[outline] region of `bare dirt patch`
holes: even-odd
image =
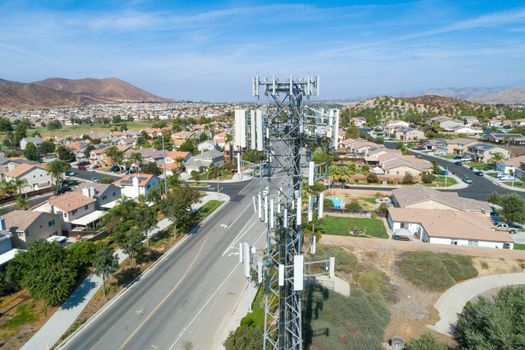
[[[390,294],[384,295],[388,307],[391,313],[391,319],[384,333],[384,341],[388,341],[392,337],[396,335],[402,337],[406,340],[430,332],[444,342],[450,345],[454,345],[454,341],[450,338],[430,331],[425,325],[437,323],[439,317],[434,305],[442,293],[425,290],[416,286],[402,277],[396,263],[402,258],[404,250],[393,249],[389,246],[374,247],[378,240],[368,239],[359,239],[366,242],[364,246],[337,244],[351,251],[356,255],[361,270],[372,268],[379,269],[385,273],[390,285],[388,289]],[[478,271],[480,276],[484,275],[522,271],[525,261],[521,259],[485,256],[472,258],[473,264]],[[338,275],[352,283],[358,283],[355,279],[359,277],[359,272],[348,274],[342,274],[338,272]],[[324,245],[329,243],[322,239]],[[330,239],[330,244],[336,243]]]

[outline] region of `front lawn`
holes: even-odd
[[[334,235],[350,236],[357,235],[351,232],[353,228],[357,228],[358,231],[362,231],[366,235],[381,238],[389,238],[385,227],[383,221],[379,219],[367,218],[334,217],[330,216],[326,216],[320,223],[319,228],[323,233]]]
[[[502,183],[508,186],[520,188],[524,188],[525,186],[523,182],[519,181],[514,181],[514,183],[511,181],[505,181]]]
[[[440,175],[436,175],[438,176],[435,176],[434,180],[431,184],[427,184],[428,186],[437,187],[445,187],[445,178],[447,177]],[[452,186],[457,184],[458,183],[456,179],[450,176],[448,176],[448,178],[446,180],[446,187]]]
[[[469,161],[471,162],[466,162],[465,165],[470,168],[474,168],[478,170],[481,170],[488,166],[489,164],[483,162],[479,162]]]
[[[525,250],[525,244],[521,243],[514,243],[514,250]]]

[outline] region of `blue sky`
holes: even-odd
[[[251,77],[257,73],[261,76],[317,74],[321,76],[322,98],[343,98],[375,94],[387,94],[441,87],[525,85],[525,2],[512,0],[446,1],[313,1],[309,2],[215,1],[48,1],[0,0],[0,78],[28,82],[53,77],[79,78],[88,77],[118,77],[162,96],[185,99],[219,101],[251,101]]]

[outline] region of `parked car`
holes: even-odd
[[[472,182],[471,178],[467,175],[464,175],[463,180],[462,178],[463,182],[464,182],[468,184],[471,184]]]
[[[484,176],[484,175],[483,171],[479,170],[478,170],[474,172],[477,176]]]
[[[453,164],[460,166],[462,166],[463,162],[462,164],[462,161],[457,161]]]
[[[73,180],[70,179],[62,181],[63,186],[69,186],[67,187],[76,186],[80,184],[80,181],[76,180]]]
[[[93,177],[90,179],[94,182],[98,183],[100,180],[98,177]]]
[[[74,176],[77,174],[73,171],[71,170],[66,172],[66,176]]]
[[[502,178],[500,177],[505,176],[505,173],[499,171],[497,172],[496,173],[496,178]]]
[[[494,170],[494,167],[490,165],[486,166],[482,169],[485,171],[489,171]]]
[[[506,175],[499,177],[499,180],[502,181],[510,181],[514,180],[514,177],[510,175]]]
[[[455,160],[462,160],[463,158],[464,157],[460,155],[456,155],[452,158]]]
[[[439,173],[439,175],[444,176],[446,176],[448,174],[448,170],[444,169],[442,169]]]
[[[84,165],[79,165],[78,168],[78,170],[85,171],[87,170],[87,167]]]
[[[117,172],[121,170],[120,166],[116,165],[113,165],[110,169],[111,172]]]
[[[90,164],[90,162],[85,160],[81,161],[80,160],[77,164],[77,166],[89,166]]]
[[[70,187],[64,186],[55,191],[55,195],[57,195],[64,194],[64,193],[72,191],[72,188]]]
[[[516,233],[517,231],[517,227],[512,227],[508,224],[504,222],[499,222],[501,223],[497,223],[494,227],[496,231],[506,231],[512,234]]]

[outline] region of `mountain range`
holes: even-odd
[[[94,79],[94,78],[79,79],[75,80],[59,78],[52,78],[31,83],[24,83],[16,82],[0,79],[0,108],[18,108],[74,106],[79,106],[91,104],[127,102],[166,102],[171,100],[153,94],[146,91],[117,78]]]
[[[443,88],[426,90],[413,94],[407,94],[408,96],[429,95],[435,95],[462,99],[474,102],[489,104],[525,104],[525,87],[495,87],[491,88],[479,87],[467,87],[463,88]]]

